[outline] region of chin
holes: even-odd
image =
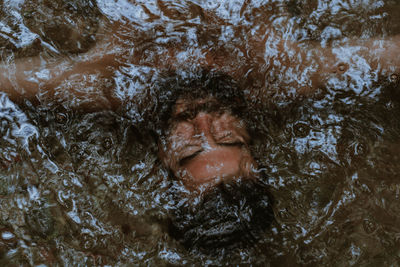
[[[171,193],[176,204],[174,209],[171,212],[170,234],[184,246],[187,250],[199,250],[206,253],[213,253],[217,250],[223,248],[245,247],[252,246],[260,240],[269,227],[274,218],[272,207],[272,199],[267,186],[258,179],[250,178],[226,182],[221,182],[205,192],[195,201],[183,193],[178,191]]]

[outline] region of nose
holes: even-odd
[[[207,113],[203,112],[199,112],[193,120],[192,122],[195,127],[196,133],[197,134],[203,134],[208,138],[212,137],[211,136],[211,128],[213,119],[211,115]]]

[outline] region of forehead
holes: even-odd
[[[200,98],[180,97],[175,103],[172,109],[171,115],[168,122],[167,132],[175,128],[176,125],[182,122],[190,121],[196,117],[200,112],[211,114],[213,118],[219,117],[224,114],[230,114],[229,118],[234,118],[239,121],[241,119],[233,114],[232,115],[232,110],[228,105],[220,103],[215,97],[211,96]]]
[[[189,94],[185,94],[178,97],[177,99],[171,107],[170,112],[168,118],[164,121],[165,125],[161,139],[164,139],[165,137],[169,137],[174,134],[174,130],[176,130],[176,126],[183,122],[189,122],[196,117],[199,112],[203,112],[205,113],[212,114],[214,118],[219,117],[224,114],[229,115],[230,120],[229,121],[233,120],[241,124],[240,128],[247,129],[246,124],[241,116],[237,116],[235,107],[231,107],[231,102],[229,99],[221,100],[217,97],[211,94],[206,95],[202,96],[196,96]],[[226,121],[226,117],[221,120]],[[232,103],[234,105],[236,104]]]
[[[169,119],[167,128],[164,136],[168,139],[178,137],[178,139],[183,136],[191,136],[194,130],[193,126],[195,125],[193,121],[200,112],[209,114],[210,124],[209,126],[212,133],[217,134],[221,134],[221,132],[234,132],[243,136],[248,143],[249,139],[249,135],[247,131],[247,125],[245,120],[233,113],[229,107],[222,106],[215,98],[209,98],[205,99],[201,99],[191,100],[181,99],[177,101],[173,111],[173,115]]]
[[[211,96],[204,97],[200,98],[196,98],[194,99],[188,96],[182,96],[177,99],[177,100],[174,105],[172,115],[174,117],[188,110],[190,110],[203,106],[203,108],[206,104],[216,106],[221,106],[221,104],[215,97]]]

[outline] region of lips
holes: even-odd
[[[240,147],[218,147],[210,150],[207,150],[200,153],[194,158],[185,164],[184,168],[189,174],[191,178],[195,183],[199,184],[211,182],[218,178],[222,179],[229,178],[239,175],[240,169],[241,156],[242,152]]]

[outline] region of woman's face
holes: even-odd
[[[174,174],[177,178],[182,179],[186,187],[192,190],[196,190],[202,187],[208,188],[221,182],[242,177],[251,177],[250,173],[256,168],[256,164],[250,153],[248,145],[249,137],[246,127],[243,121],[232,115],[229,111],[221,109],[203,109],[198,107],[205,106],[218,106],[218,102],[213,98],[190,100],[181,99],[176,102],[173,113],[173,120],[161,157],[164,163]],[[187,113],[191,113],[191,116],[182,116]]]

